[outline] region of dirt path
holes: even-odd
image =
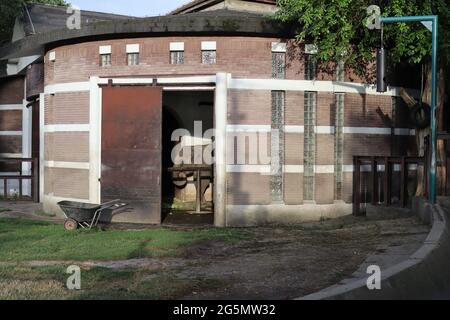
[[[232,248],[216,244],[212,246],[207,244],[191,248],[187,254],[193,264],[188,268],[179,269],[179,278],[219,278],[226,284],[219,289],[193,293],[182,298],[190,299],[290,299],[312,293],[336,283],[350,276],[368,256],[391,247],[406,248],[405,255],[411,254],[420,247],[428,232],[428,228],[419,223],[414,217],[394,220],[359,222],[355,220],[343,227],[339,225],[313,225],[311,229],[262,228],[258,230],[254,241],[244,243]]]

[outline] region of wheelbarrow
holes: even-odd
[[[97,204],[92,204],[77,202],[68,201],[64,201],[58,202],[58,204],[64,213],[66,218],[64,224],[64,228],[69,231],[75,230],[79,228],[87,229],[91,229],[98,225],[101,216],[104,210],[117,210],[124,207],[129,204],[124,203],[120,203],[119,199],[116,200],[110,201],[99,205]]]

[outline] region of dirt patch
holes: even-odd
[[[190,267],[178,269],[178,277],[183,279],[190,278],[219,278],[225,285],[218,289],[204,291],[182,297],[186,299],[290,299],[318,291],[350,276],[366,258],[382,247],[397,246],[407,243],[411,248],[419,248],[428,233],[428,228],[414,218],[406,218],[383,221],[370,221],[363,219],[347,219],[344,224],[338,221],[290,228],[272,227],[253,229],[251,240],[232,245],[214,242],[200,243],[187,249],[184,256],[191,261]]]

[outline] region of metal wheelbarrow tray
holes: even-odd
[[[78,227],[90,229],[93,227],[98,225],[101,215],[104,210],[117,210],[128,205],[124,203],[120,203],[119,199],[105,203],[101,204],[91,204],[78,202],[68,201],[62,201],[58,203],[58,204],[64,213],[66,218],[64,225],[66,230],[76,230]]]

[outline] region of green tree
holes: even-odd
[[[329,66],[329,62],[343,60],[347,66],[355,70],[369,82],[373,82],[374,68],[370,70],[366,66],[372,66],[375,58],[374,51],[380,44],[380,31],[370,30],[366,27],[367,15],[367,9],[369,5],[377,5],[381,8],[382,16],[396,16],[439,15],[439,67],[438,104],[437,109],[438,117],[438,130],[442,131],[444,127],[444,105],[447,96],[449,80],[449,74],[445,72],[450,66],[450,10],[447,0],[277,0],[280,9],[276,15],[278,20],[291,24],[299,42],[307,42],[317,45],[319,49],[317,57],[320,66]],[[389,52],[389,60],[394,66],[404,62],[410,65],[425,64],[426,76],[426,89],[422,98],[425,102],[430,103],[431,55],[431,33],[419,23],[400,23],[384,25],[384,43]],[[438,190],[442,193],[445,186],[446,178],[445,166],[441,165],[438,170],[439,182]],[[446,157],[444,144],[441,140],[438,144],[438,161],[445,164]],[[418,135],[418,144],[419,150],[423,149],[423,135]]]
[[[24,5],[30,3],[41,3],[45,4],[66,6],[69,4],[63,0],[1,0],[0,5],[0,43],[10,41],[12,34],[13,29],[16,18],[22,16],[23,12]]]
[[[367,17],[367,7],[372,4],[380,6],[383,16],[422,15],[438,14],[440,19],[440,53],[441,63],[448,65],[450,58],[450,10],[445,0],[278,0],[279,10],[276,17],[284,22],[293,23],[298,39],[316,44],[320,49],[318,59],[322,61],[333,61],[345,56],[346,64],[362,72],[367,71],[361,66],[365,66],[374,60],[373,50],[380,45],[380,32],[368,29],[365,25]],[[420,63],[431,56],[431,42],[430,32],[418,23],[385,25],[385,44],[389,49],[393,63],[404,61],[414,64]]]

